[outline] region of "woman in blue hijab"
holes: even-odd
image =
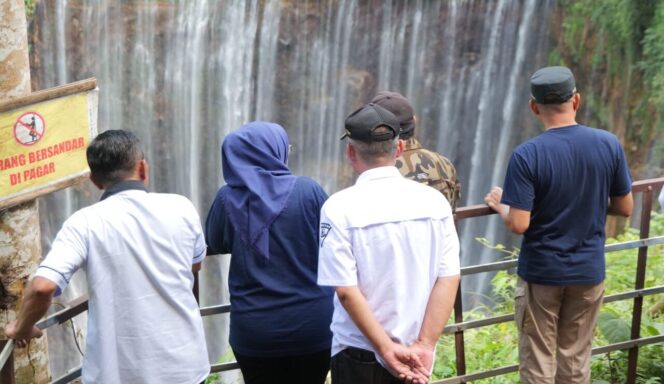
[[[231,303],[230,342],[247,384],[276,383],[323,383],[329,369],[333,289],[317,286],[317,275],[320,208],[328,196],[313,179],[293,176],[287,165],[289,147],[287,134],[281,126],[266,122],[252,122],[227,135],[222,145],[222,166],[224,178],[227,184],[219,189],[208,215],[205,229],[208,246],[214,253],[231,253],[229,280]]]

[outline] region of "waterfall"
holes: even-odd
[[[288,161],[295,174],[314,177],[330,194],[353,183],[354,177],[344,158],[344,143],[339,140],[345,116],[381,90],[398,90],[411,100],[418,118],[417,136],[424,146],[442,153],[455,162],[462,184],[462,205],[480,203],[491,184],[501,184],[510,150],[519,142],[537,132],[536,122],[527,110],[528,78],[533,71],[547,62],[547,29],[551,0],[435,0],[395,1],[322,0],[302,2],[280,0],[176,1],[139,0],[130,2],[57,0],[39,3],[32,25],[32,75],[39,89],[94,76],[100,88],[99,130],[122,128],[136,132],[143,142],[151,172],[150,188],[154,191],[184,194],[194,202],[203,220],[222,179],[219,148],[225,134],[254,119],[275,121],[286,128],[294,149]],[[62,221],[75,210],[95,202],[100,193],[89,185],[82,185],[41,198],[43,243],[45,253]],[[495,257],[473,241],[477,235],[504,240],[504,229],[493,220],[479,219],[461,227],[464,266]],[[226,280],[229,255],[207,259],[201,281],[202,306],[227,302]],[[71,329],[50,332],[60,341],[51,344],[53,372],[56,376],[81,362],[71,341]],[[211,361],[216,362],[227,348],[227,314],[205,318]],[[464,279],[464,292],[484,292],[488,278]],[[65,293],[65,300],[85,293],[85,282],[79,277]],[[75,321],[77,329],[85,329],[85,316]]]

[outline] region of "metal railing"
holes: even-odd
[[[642,193],[642,198],[639,234],[639,240],[607,245],[604,251],[609,252],[638,248],[638,254],[635,289],[604,297],[604,303],[630,299],[634,301],[632,316],[630,340],[594,348],[592,354],[600,354],[620,350],[629,350],[628,361],[627,384],[634,384],[636,380],[636,371],[639,347],[651,344],[664,342],[664,335],[641,338],[640,332],[643,297],[656,294],[664,293],[664,285],[644,289],[648,250],[651,245],[664,244],[664,236],[649,238],[653,192],[664,185],[664,177],[634,182],[632,188],[633,194]],[[518,371],[518,365],[512,365],[471,373],[466,373],[464,331],[515,320],[513,314],[504,315],[463,322],[463,305],[459,288],[454,309],[455,323],[444,327],[444,334],[454,335],[455,341],[457,376],[437,381],[431,384],[448,384],[465,383]],[[37,324],[40,329],[45,329],[57,324],[62,324],[88,309],[87,296],[82,296],[69,303],[66,308],[51,315]],[[13,341],[0,341],[0,383],[14,384],[13,359]],[[516,267],[517,260],[509,260],[461,268],[461,276],[511,269]],[[494,214],[496,213],[486,205],[476,205],[457,209],[455,216],[457,221]],[[230,312],[230,304],[222,304],[200,308],[201,316],[209,316]],[[65,384],[81,376],[81,367],[76,367],[50,384]],[[233,370],[239,368],[238,362],[211,364],[211,373]],[[198,286],[196,281],[195,292]]]

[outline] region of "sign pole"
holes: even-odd
[[[33,199],[0,211],[0,339],[7,339],[3,332],[7,321],[14,319],[30,275],[37,267],[41,258],[41,250],[38,207],[37,201]],[[0,22],[0,85],[0,99],[9,99],[27,95],[31,92],[27,36],[27,24],[23,0],[0,0],[0,9],[4,10]],[[48,348],[45,336],[32,342],[28,348],[15,351],[14,360],[16,384],[39,383],[49,383]]]

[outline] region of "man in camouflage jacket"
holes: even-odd
[[[415,120],[414,111],[408,100],[398,92],[381,91],[370,101],[387,109],[395,115],[400,122],[400,139],[405,141],[404,150],[401,156],[397,159],[396,166],[404,177],[426,184],[438,190],[446,197],[454,211],[460,196],[460,184],[457,178],[456,169],[450,160],[436,152],[425,149],[414,136],[415,130]]]

